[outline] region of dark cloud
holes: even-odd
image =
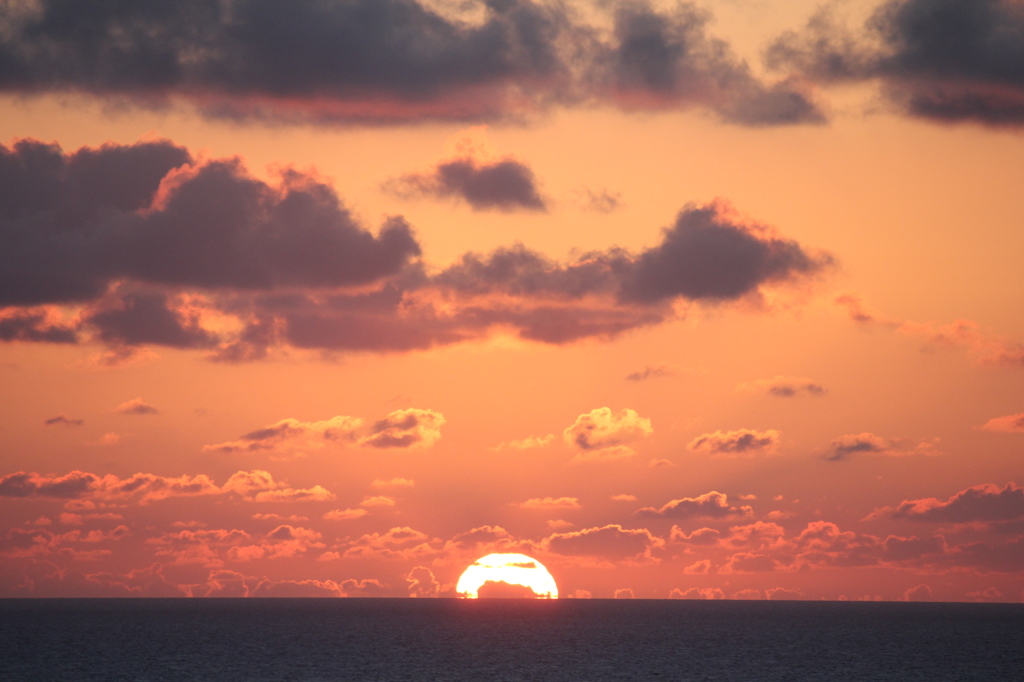
[[[740,456],[749,456],[764,453],[770,453],[776,448],[781,438],[781,433],[776,430],[759,431],[751,429],[738,429],[726,432],[720,431],[704,434],[696,438],[688,444],[689,449],[696,451],[702,450],[721,457]]]
[[[99,484],[100,478],[94,474],[80,471],[74,471],[64,476],[41,476],[35,473],[18,472],[0,477],[0,497],[22,498],[27,497],[50,497],[62,499],[70,499],[80,497],[89,493]]]
[[[727,495],[716,491],[712,491],[694,498],[683,498],[670,501],[660,508],[644,508],[637,510],[636,515],[643,517],[660,517],[676,519],[701,518],[715,518],[719,519],[731,517],[750,516],[753,508],[746,506],[736,507],[729,504]]]
[[[675,368],[664,365],[659,366],[647,366],[644,370],[631,373],[624,378],[630,381],[643,381],[652,378],[656,378],[674,376],[677,371]]]
[[[79,337],[73,326],[50,321],[45,313],[28,310],[14,310],[7,313],[0,313],[0,341],[8,342],[15,341],[59,343],[76,343]]]
[[[774,397],[789,398],[801,395],[822,396],[827,393],[825,387],[818,383],[808,379],[795,377],[777,376],[771,379],[760,380],[740,385],[738,389],[762,392]]]
[[[371,428],[371,434],[361,440],[359,444],[377,448],[429,448],[441,437],[440,428],[446,421],[442,414],[428,409],[409,408],[392,412],[385,419],[375,422]]]
[[[166,141],[86,149],[67,155],[58,147],[23,139],[11,149],[0,147],[0,306],[90,300],[100,295],[112,281],[127,277],[142,282],[213,289],[266,289],[285,286],[338,286],[368,283],[396,272],[420,250],[408,226],[398,218],[387,221],[377,238],[356,223],[330,187],[293,171],[284,171],[279,187],[271,186],[248,175],[237,160],[223,160],[190,167],[187,151]],[[93,322],[134,344],[125,315],[140,315],[143,325],[158,325],[144,334],[159,337],[170,332],[173,345],[195,345],[197,339],[180,333],[166,317],[159,322],[161,303],[156,297],[138,295],[120,313],[100,312]]]
[[[880,6],[859,33],[847,29],[826,9],[816,14],[802,31],[791,31],[779,37],[766,52],[769,65],[790,69],[822,82],[835,82],[880,79],[887,97],[911,115],[947,122],[975,121],[991,125],[1024,126],[1024,6],[1015,0],[889,0]]]
[[[833,440],[824,456],[826,460],[837,461],[846,459],[851,455],[861,453],[884,453],[889,448],[886,440],[873,434],[865,432],[866,433],[845,435]]]
[[[406,175],[385,184],[385,189],[402,196],[427,195],[442,198],[455,198],[465,201],[475,210],[489,210],[494,209],[506,211],[519,209],[545,211],[548,207],[539,192],[533,171],[526,165],[510,158],[491,163],[482,163],[468,157],[440,163],[430,173]]]
[[[768,228],[761,226],[748,226],[737,223],[720,205],[713,204],[702,207],[690,205],[678,215],[675,224],[666,230],[661,244],[640,254],[622,285],[622,295],[625,299],[649,302],[680,296],[695,300],[729,300],[745,295],[763,284],[815,273],[832,264],[832,259],[826,255],[810,255],[796,242],[775,237]]]
[[[899,506],[877,510],[868,518],[886,518],[938,523],[958,523],[993,522],[1024,519],[1024,489],[1011,482],[1002,488],[990,483],[971,487],[961,491],[944,501],[933,498],[927,498],[902,502]]]
[[[711,14],[691,4],[679,2],[671,12],[658,12],[645,0],[633,0],[617,4],[614,16],[614,44],[603,48],[599,59],[604,68],[598,71],[611,98],[627,108],[669,107],[684,104],[700,103],[714,110],[725,120],[746,125],[763,125],[824,122],[824,117],[807,96],[792,84],[784,82],[769,87],[754,78],[745,62],[736,57],[725,42],[708,37],[705,30]]]
[[[272,0],[183,0],[171,4],[146,0],[102,3],[83,16],[79,7],[63,0],[41,0],[30,5],[5,5],[0,43],[0,90],[14,93],[77,92],[153,107],[187,99],[207,115],[316,121],[390,122],[429,119],[467,120],[517,118],[553,105],[611,102],[628,109],[704,106],[725,120],[745,125],[821,122],[823,116],[801,90],[786,82],[765,85],[722,42],[706,35],[709,14],[685,2],[664,13],[639,0],[616,3],[611,34],[585,23],[562,3],[531,0],[486,0],[464,3],[463,8],[483,10],[480,22],[442,15],[417,0],[341,0],[283,5]]]
[[[46,420],[42,423],[47,426],[59,425],[64,426],[80,426],[85,423],[83,419],[72,419],[62,414]]]
[[[587,338],[608,338],[675,317],[671,302],[682,300],[714,305],[758,294],[764,288],[801,282],[829,268],[832,259],[774,235],[772,228],[740,222],[723,203],[685,207],[658,245],[635,254],[614,246],[559,262],[517,244],[485,255],[469,253],[440,272],[428,272],[411,229],[400,217],[388,219],[376,237],[353,220],[329,185],[293,171],[284,171],[274,186],[249,176],[236,159],[192,164],[188,152],[165,141],[86,149],[67,155],[55,146],[22,140],[9,150],[0,146],[0,173],[22,188],[13,193],[0,186],[0,240],[0,307],[0,339],[31,341],[100,340],[112,350],[111,359],[134,357],[128,349],[148,344],[206,351],[213,360],[239,362],[258,360],[283,347],[323,350],[397,352],[446,345],[504,332],[542,343],[564,344]],[[74,322],[63,322],[56,303],[83,306]],[[238,324],[212,326],[209,321],[226,317]]]

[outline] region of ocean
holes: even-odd
[[[105,681],[318,682],[337,681],[540,682],[657,681],[750,682],[964,681],[1007,682],[1024,679],[1024,604],[990,604],[621,600],[557,600],[275,599],[255,600],[67,599],[63,600],[0,600],[0,680],[7,682]]]

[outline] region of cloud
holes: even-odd
[[[566,442],[582,451],[576,459],[592,461],[622,458],[633,454],[633,450],[626,445],[649,436],[653,433],[650,420],[639,416],[635,410],[625,408],[615,415],[609,407],[601,407],[580,415],[572,425],[564,430],[563,435]]]
[[[866,519],[895,519],[939,523],[955,523],[993,522],[1024,519],[1024,489],[1010,481],[1002,489],[993,484],[983,484],[967,488],[957,493],[944,502],[934,498],[926,498],[915,500],[906,500],[896,507],[886,507],[875,511]]]
[[[389,507],[393,507],[396,503],[394,499],[386,496],[369,496],[364,498],[362,502],[360,502],[360,506],[367,507],[380,507],[384,506]]]
[[[670,541],[673,542],[696,545],[709,546],[717,545],[722,536],[720,531],[710,528],[702,528],[695,530],[688,534],[679,527],[674,525],[671,530],[670,537]]]
[[[905,591],[903,595],[902,601],[913,602],[923,602],[932,601],[933,597],[932,589],[927,584],[920,584]]]
[[[84,425],[84,420],[80,419],[73,419],[61,414],[49,419],[44,420],[44,425],[49,426],[53,426],[55,425],[73,427]]]
[[[915,455],[939,455],[936,445],[939,439],[928,441],[921,441],[914,445],[896,440],[888,440],[867,432],[857,434],[844,435],[834,439],[823,455],[826,460],[833,461],[839,461],[844,460],[855,454],[871,454],[897,457]]]
[[[0,497],[17,498],[51,498],[69,500],[86,500],[133,501],[144,504],[173,497],[188,497],[234,493],[255,501],[280,500],[325,500],[334,498],[332,494],[320,486],[307,489],[294,489],[282,481],[275,481],[268,472],[259,470],[235,472],[221,488],[205,475],[167,477],[145,473],[138,473],[125,479],[109,474],[105,476],[75,470],[63,476],[23,472],[17,472],[0,477]]]
[[[623,202],[621,193],[611,191],[604,188],[596,190],[588,188],[573,191],[577,205],[583,210],[606,214],[610,214],[623,206]]]
[[[634,599],[635,597],[633,590],[630,588],[623,588],[614,590],[614,599]]]
[[[492,449],[496,451],[513,450],[523,450],[543,447],[549,444],[555,440],[555,434],[548,434],[542,437],[536,436],[530,436],[523,439],[505,442],[499,444]]]
[[[676,519],[701,518],[714,518],[719,519],[731,517],[752,515],[753,511],[750,506],[734,507],[729,504],[727,495],[716,491],[712,491],[693,498],[684,498],[672,500],[659,508],[644,508],[637,510],[636,515],[643,517],[660,517]]]
[[[371,487],[376,488],[399,487],[413,487],[416,483],[411,479],[396,477],[397,478],[385,479],[376,478],[371,484]]]
[[[159,410],[151,405],[146,404],[140,397],[132,400],[122,403],[114,409],[121,414],[134,415],[152,415],[159,414]]]
[[[664,540],[653,535],[646,529],[624,529],[618,524],[612,524],[601,527],[596,527],[565,533],[556,533],[543,540],[543,546],[552,553],[570,556],[589,556],[617,560],[636,558],[642,556],[649,557],[651,551],[664,546]]]
[[[390,413],[385,419],[375,422],[371,428],[371,434],[359,441],[360,445],[378,448],[430,448],[441,436],[440,428],[446,421],[442,413],[427,409],[408,408]]]
[[[500,526],[485,525],[457,534],[445,544],[445,549],[451,551],[471,551],[480,554],[484,552],[483,548],[488,548],[494,551],[508,551],[518,547],[518,543],[515,539],[507,530]]]
[[[923,336],[929,346],[946,346],[963,347],[973,354],[980,363],[987,365],[1018,367],[1024,367],[1024,344],[981,331],[977,322],[960,319],[945,325],[925,324],[909,321],[899,325],[897,331],[906,335]]]
[[[376,238],[354,221],[330,186],[293,170],[283,171],[276,187],[249,176],[237,158],[196,164],[187,150],[166,141],[84,148],[67,155],[58,146],[22,139],[11,148],[0,146],[0,177],[6,189],[0,198],[0,306],[97,300],[111,283],[127,278],[137,282],[208,289],[263,291],[282,286],[338,286],[366,284],[395,273],[421,251],[408,226],[399,219],[390,219]],[[118,302],[89,313],[89,321],[107,338],[131,344],[149,342],[186,347],[206,346],[213,340],[190,319],[171,309],[165,295],[139,292],[126,295]]]
[[[624,378],[630,381],[643,381],[652,378],[657,378],[673,376],[677,374],[676,368],[666,365],[660,365],[658,366],[646,366],[643,370],[631,373]]]
[[[290,418],[282,420],[274,424],[242,435],[238,440],[204,446],[203,450],[226,453],[247,453],[265,451],[277,451],[301,449],[318,449],[335,442],[354,442],[356,430],[362,425],[362,420],[355,417],[338,415],[327,420],[312,422],[303,422]]]
[[[778,562],[769,555],[744,552],[732,555],[727,563],[722,566],[719,572],[725,574],[740,573],[759,573],[776,571],[779,567]]]
[[[824,386],[809,379],[796,377],[777,376],[771,379],[767,379],[741,384],[737,388],[742,391],[763,392],[771,396],[786,398],[802,395],[817,396],[824,396],[827,392]]]
[[[581,508],[577,497],[563,497],[557,498],[547,497],[545,498],[533,498],[518,504],[521,509],[544,510],[553,510],[576,509]]]
[[[766,589],[765,591],[766,599],[771,601],[794,600],[806,600],[806,595],[798,590],[793,590],[780,587]]]
[[[322,516],[326,520],[348,520],[360,518],[367,515],[369,512],[365,509],[356,509],[350,508],[348,509],[335,509],[327,512]]]
[[[421,566],[416,566],[410,572],[406,578],[408,584],[409,596],[423,598],[437,596],[441,586],[437,581],[433,573],[429,568]]]
[[[21,341],[26,342],[63,343],[69,344],[78,342],[78,333],[74,327],[60,321],[46,309],[0,310],[0,341],[7,342]]]
[[[792,82],[763,83],[724,41],[707,35],[710,13],[687,3],[663,12],[640,0],[614,4],[610,17],[598,6],[598,25],[587,23],[566,5],[528,0],[463,3],[453,15],[418,0],[354,0],[288,6],[287,10],[255,0],[238,0],[227,7],[213,0],[197,0],[186,5],[139,2],[96,7],[87,24],[58,0],[40,0],[28,11],[13,13],[0,45],[0,59],[6,66],[0,78],[0,90],[15,94],[82,93],[117,103],[153,108],[187,102],[207,116],[263,121],[393,123],[432,120],[452,121],[522,119],[556,106],[616,105],[629,111],[705,107],[727,122],[756,126],[822,122],[823,116],[804,91]],[[610,33],[598,26],[610,21]]]
[[[428,173],[404,175],[385,184],[385,190],[402,197],[424,196],[458,199],[467,203],[476,211],[491,210],[511,211],[516,210],[547,211],[547,204],[539,192],[533,171],[526,164],[511,158],[490,162],[477,160],[471,157],[453,159],[440,163]]]
[[[632,502],[637,500],[636,496],[629,494],[616,494],[609,497],[614,501],[623,501]]]
[[[701,435],[689,443],[688,448],[694,451],[705,451],[717,457],[736,457],[743,456],[747,457],[773,453],[778,445],[781,435],[779,431],[770,429],[765,431],[759,431],[751,429],[738,429],[729,432],[718,431]]]
[[[670,593],[669,599],[695,600],[724,600],[726,597],[723,591],[718,588],[700,588],[692,587],[685,590],[678,588],[673,588]]]
[[[682,572],[685,574],[710,574],[711,564],[710,560],[704,559],[696,562],[683,568]]]
[[[1014,0],[888,0],[879,6],[860,31],[852,31],[838,20],[832,8],[821,9],[801,31],[790,31],[777,38],[767,51],[768,65],[789,70],[822,83],[841,83],[878,79],[888,100],[907,114],[940,122],[975,122],[996,126],[1018,126],[1024,124],[1024,52],[1019,48],[1024,40],[1024,9]]]
[[[1024,413],[1020,413],[991,419],[984,425],[980,428],[984,430],[1001,433],[1024,433]]]
[[[374,557],[392,560],[418,558],[438,552],[429,544],[430,538],[425,534],[408,527],[395,527],[384,533],[374,533],[364,535],[350,544],[344,555],[345,559],[357,557],[368,558]]]

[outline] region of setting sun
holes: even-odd
[[[521,586],[532,592],[533,598],[558,599],[558,588],[552,576],[540,562],[526,555],[513,553],[494,553],[478,559],[464,571],[457,584],[457,594],[463,598],[479,598],[481,589],[493,586]],[[514,590],[499,589],[492,591],[493,596],[523,596]]]

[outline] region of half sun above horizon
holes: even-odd
[[[472,599],[492,597],[503,598],[523,598],[558,599],[558,588],[552,576],[540,562],[526,555],[514,553],[493,553],[478,559],[465,570],[458,581],[456,589],[459,597]]]

